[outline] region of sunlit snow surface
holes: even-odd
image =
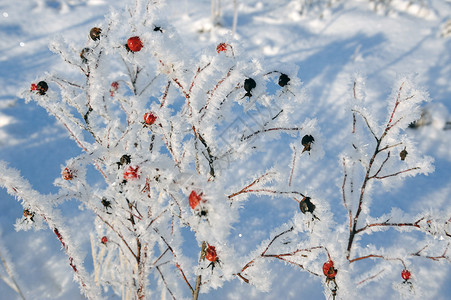
[[[415,215],[425,209],[450,211],[451,179],[451,130],[442,130],[451,119],[451,38],[441,38],[442,27],[451,16],[451,4],[443,0],[431,0],[428,7],[406,6],[407,1],[394,1],[394,9],[388,14],[373,11],[368,1],[337,1],[333,6],[298,14],[300,1],[279,0],[239,1],[238,23],[236,37],[244,51],[273,63],[293,64],[299,67],[299,76],[307,88],[310,100],[300,112],[307,118],[316,117],[325,153],[323,157],[298,162],[295,180],[304,184],[303,190],[328,201],[332,211],[343,214],[335,217],[340,223],[347,217],[341,202],[342,169],[338,156],[348,145],[342,137],[347,135],[352,121],[348,103],[352,96],[352,80],[356,73],[365,77],[366,101],[370,102],[375,118],[382,121],[386,113],[385,102],[398,76],[415,73],[418,82],[428,91],[432,100],[426,106],[431,118],[431,125],[407,132],[422,152],[434,158],[435,172],[426,177],[421,175],[373,192],[372,210],[375,217],[390,212],[392,207],[402,208],[408,214]],[[0,6],[0,158],[19,170],[40,193],[55,192],[52,181],[60,176],[61,166],[68,159],[79,154],[80,150],[58,123],[34,103],[25,104],[16,94],[50,69],[65,72],[67,67],[47,46],[57,35],[82,48],[86,42],[89,29],[102,21],[110,6],[120,8],[125,1],[113,0],[60,1],[30,0],[2,0]],[[78,286],[72,279],[72,271],[57,239],[50,230],[15,232],[13,224],[23,215],[20,204],[0,188],[0,251],[8,260],[18,283],[27,299],[81,299]],[[298,269],[275,262],[270,264],[268,276],[274,278],[269,292],[263,293],[237,279],[206,295],[201,295],[201,299],[324,299],[322,283]],[[167,0],[168,17],[191,50],[200,52],[207,47],[214,47],[231,28],[233,19],[233,1],[222,1],[222,27],[212,27],[210,20],[210,1]],[[282,202],[263,197],[254,197],[249,201],[232,233],[239,245],[235,250],[241,255],[252,250],[277,227],[293,217],[298,208],[293,201]],[[449,262],[442,264],[421,260],[413,270],[431,279],[426,283],[416,282],[424,299],[448,299],[451,289],[451,270]],[[85,260],[88,270],[92,269],[88,231],[92,229],[93,217],[85,212],[78,212],[78,203],[67,203],[62,209],[74,234],[87,254]],[[398,299],[399,295],[392,292],[392,284],[400,279],[397,270],[391,270],[397,275],[367,285],[361,290],[366,299]],[[395,237],[399,245],[409,244],[408,237],[382,232],[370,236],[376,245],[383,246]],[[266,159],[288,164],[292,161],[289,148],[267,154]],[[0,299],[14,299],[19,296],[0,280]],[[194,258],[198,251],[197,244],[192,242]],[[2,266],[0,275],[7,276]],[[187,241],[192,237],[187,231]]]

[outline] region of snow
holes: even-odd
[[[450,120],[451,102],[451,40],[441,36],[444,26],[451,16],[451,3],[443,0],[430,0],[425,7],[418,1],[408,7],[408,1],[396,0],[390,10],[381,6],[376,12],[368,0],[332,1],[332,5],[319,4],[308,9],[302,15],[297,12],[304,1],[238,0],[238,19],[235,40],[231,37],[234,3],[222,1],[222,27],[213,26],[210,17],[210,1],[168,1],[161,9],[167,17],[169,33],[180,36],[184,43],[171,52],[183,56],[204,54],[206,62],[220,41],[232,44],[236,56],[245,55],[252,59],[265,59],[265,66],[251,62],[240,75],[253,76],[268,65],[281,66],[280,71],[299,76],[301,81],[292,93],[300,98],[295,113],[303,122],[295,125],[303,128],[299,139],[261,154],[261,161],[251,161],[223,173],[244,175],[248,168],[269,172],[265,168],[274,161],[282,168],[269,170],[274,172],[291,168],[294,148],[297,152],[292,184],[316,200],[319,218],[327,221],[327,227],[320,227],[299,212],[299,204],[292,200],[266,196],[251,197],[243,203],[237,196],[240,222],[236,224],[237,210],[227,213],[231,221],[225,228],[214,228],[218,235],[217,240],[227,237],[231,245],[217,245],[218,254],[226,261],[232,261],[235,253],[242,259],[215,274],[228,276],[240,265],[259,255],[273,237],[293,221],[297,231],[313,231],[309,246],[324,239],[320,234],[331,226],[337,233],[346,231],[347,213],[342,205],[341,190],[343,166],[340,155],[351,147],[352,107],[368,117],[370,126],[380,125],[379,136],[396,100],[396,93],[404,77],[414,76],[412,92],[418,96],[418,103],[428,97],[433,101],[419,104],[430,116],[431,124],[388,137],[393,142],[401,140],[416,146],[418,151],[410,151],[405,161],[410,168],[423,161],[422,175],[372,185],[370,204],[364,208],[365,220],[384,222],[384,215],[410,220],[426,210],[438,218],[450,217],[451,130],[442,130]],[[58,122],[34,102],[26,103],[18,94],[48,73],[77,77],[58,56],[49,50],[49,45],[66,41],[76,50],[90,42],[88,35],[90,28],[102,24],[105,15],[120,17],[113,9],[121,10],[124,1],[114,0],[57,1],[25,0],[19,5],[13,1],[3,1],[0,8],[0,157],[31,183],[37,194],[58,193],[54,182],[65,166],[78,163],[73,159],[83,152]],[[0,188],[0,251],[14,270],[15,279],[27,299],[78,299],[82,297],[61,245],[51,230],[16,232],[14,225],[22,216],[22,206],[4,190]],[[255,283],[263,292],[236,279],[227,282],[220,288],[200,295],[200,299],[298,299],[301,295],[311,299],[324,299],[322,280],[278,260],[249,269],[249,274],[267,274],[264,279]],[[446,300],[450,292],[451,264],[411,260],[418,297]],[[359,292],[371,299],[399,299],[392,287],[402,290],[412,297],[400,280],[400,267],[386,263],[382,266],[370,261],[349,269],[363,274],[357,281],[384,270],[385,278],[364,284]],[[86,210],[78,211],[79,202],[66,201],[56,221],[69,220],[64,229],[78,242],[86,257],[75,257],[84,262],[87,272],[93,270],[89,232],[94,232],[94,215]],[[415,243],[424,239],[423,234],[404,235],[397,231],[374,230],[373,234],[360,237],[359,243],[369,245],[358,254],[365,255],[382,248],[385,253],[405,255],[402,249],[417,251]],[[179,232],[188,246],[173,245],[180,254],[180,266],[194,267],[200,244],[186,228]],[[239,190],[251,182],[234,182],[227,191],[210,189],[208,203],[212,222],[228,209],[218,199]],[[355,156],[367,161],[365,149],[371,149],[372,137],[362,121],[357,128],[357,134],[366,134]],[[1,280],[0,293],[4,299],[19,299],[17,293]],[[304,134],[315,135],[311,153],[302,152],[301,139]],[[168,65],[179,63],[179,56],[165,56],[165,73],[176,76]],[[347,241],[325,241],[333,254],[339,252]],[[208,222],[201,222],[198,227],[199,237],[209,239]],[[79,175],[81,180],[101,181],[89,172]],[[230,68],[226,56],[217,58],[219,67]],[[190,297],[181,281],[174,290]],[[240,120],[252,130],[259,120]],[[358,82],[357,99],[353,98],[353,81]],[[176,97],[168,96],[168,104],[177,107]],[[415,106],[404,106],[398,113],[411,112]],[[151,287],[156,288],[160,284],[150,275]],[[144,51],[134,59],[145,62]],[[336,262],[338,267],[346,268],[344,259]],[[209,186],[206,182],[198,181],[193,186]],[[145,33],[142,40],[151,41],[151,34]],[[100,183],[92,193],[96,195],[103,187]],[[121,73],[112,73],[110,79],[126,75]],[[105,295],[110,299],[115,297],[110,289]],[[188,217],[190,223],[197,222],[197,216]],[[217,285],[218,276],[212,277],[212,286]],[[210,128],[206,136],[213,136],[215,128]],[[176,157],[186,149],[174,149]],[[129,119],[141,121],[140,116],[132,115]],[[227,93],[225,88],[217,90],[218,95]],[[154,104],[151,111],[158,111],[159,105]],[[258,84],[255,95],[263,91]],[[56,180],[58,186],[69,184]],[[99,226],[97,235],[105,234]],[[268,80],[259,76],[258,83]],[[293,97],[287,90],[284,97]],[[159,41],[154,47],[164,47]],[[217,115],[205,115],[213,120]],[[429,278],[424,283],[417,278]],[[283,174],[287,182],[290,174]],[[163,22],[159,15],[154,20]],[[109,42],[117,45],[113,37]]]

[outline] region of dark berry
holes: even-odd
[[[106,199],[108,198],[104,197],[103,197],[101,201],[102,204],[106,209],[111,208],[111,202]]]
[[[307,212],[313,213],[315,209],[316,206],[310,201],[312,199],[309,197],[304,197],[300,203],[300,209],[303,214],[304,214]]]
[[[45,95],[48,90],[48,86],[46,82],[45,81],[41,81],[37,84],[36,89],[40,95]]]
[[[120,159],[120,164],[122,165],[126,165],[131,163],[131,156],[126,154],[124,154]]]
[[[92,40],[96,41],[100,39],[100,36],[102,31],[101,29],[97,27],[93,27],[90,31],[90,36]]]
[[[88,61],[87,57],[91,50],[90,48],[83,48],[81,52],[80,53],[80,58],[81,58],[83,63],[87,63]]]
[[[256,83],[254,79],[250,78],[246,78],[244,82],[244,88],[246,92],[245,96],[251,97],[252,96],[251,91],[253,89],[256,87]]]
[[[406,149],[402,150],[400,153],[400,157],[403,162],[405,160],[408,153]]]
[[[314,140],[313,136],[309,135],[304,135],[304,136],[301,141],[301,142],[304,147],[304,148],[302,152],[306,151],[310,151],[311,149],[311,145],[314,141]]]
[[[287,85],[291,79],[285,74],[282,73],[279,78],[278,82],[279,86],[283,87]]]

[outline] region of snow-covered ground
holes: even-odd
[[[313,163],[305,163],[301,168],[307,171],[299,176],[324,199],[330,199],[331,208],[341,205],[339,184],[343,173],[337,156],[344,148],[343,139],[352,121],[347,102],[352,98],[352,80],[356,73],[366,77],[366,96],[372,107],[374,115],[381,117],[385,112],[385,101],[399,75],[415,74],[418,82],[429,91],[432,101],[425,107],[431,124],[408,132],[422,152],[434,158],[435,172],[427,176],[418,176],[386,189],[374,192],[374,197],[382,199],[374,209],[375,214],[387,213],[393,205],[413,214],[428,208],[450,211],[451,185],[451,125],[446,123],[451,121],[451,38],[442,37],[443,27],[451,17],[451,2],[443,0],[418,1],[426,4],[406,6],[409,1],[395,0],[389,13],[373,10],[369,1],[359,0],[332,1],[333,5],[299,14],[299,1],[279,0],[239,0],[236,37],[244,51],[273,63],[295,64],[300,67],[299,76],[307,88],[310,100],[300,113],[317,119],[324,141],[326,157]],[[78,154],[80,150],[56,121],[34,103],[25,104],[16,94],[47,70],[65,70],[66,66],[47,46],[55,36],[61,36],[81,48],[87,40],[89,29],[102,21],[111,6],[120,8],[125,1],[115,0],[56,1],[32,0],[1,0],[0,6],[0,157],[22,173],[39,192],[44,193],[55,191],[52,182],[59,175],[65,160]],[[15,232],[13,224],[22,216],[22,208],[16,200],[0,188],[0,253],[8,259],[26,299],[82,299],[59,242],[51,231]],[[192,51],[201,51],[206,47],[214,47],[231,30],[233,21],[233,1],[222,1],[221,27],[211,27],[209,0],[167,0],[168,17]],[[320,299],[324,297],[321,283],[311,284],[307,274],[275,261],[272,266],[278,276],[269,293],[261,293],[237,280],[207,295],[200,295],[204,299],[301,299]],[[268,199],[252,200],[235,231],[244,244],[251,244],[267,237],[266,227],[281,224],[292,215],[289,205],[274,204]],[[434,279],[422,287],[427,299],[448,299],[451,289],[451,270],[449,262],[444,264],[426,264],[421,270]],[[83,241],[82,246],[89,252],[89,239],[83,231],[90,228],[93,217],[77,210],[78,203],[67,203],[64,213]],[[377,282],[363,288],[369,299],[398,299],[398,295],[390,293],[390,286],[380,286]],[[15,299],[19,296],[4,282],[0,281],[0,299]],[[290,161],[286,157],[271,153],[277,160]],[[0,274],[7,276],[1,267]]]

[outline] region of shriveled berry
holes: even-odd
[[[31,210],[25,209],[23,211],[23,215],[26,219],[30,219],[32,222],[35,215],[35,213],[30,211]]]
[[[153,31],[157,32],[155,31],[160,31],[162,34],[163,31],[161,27],[159,26],[155,26],[153,30]]]
[[[100,39],[100,36],[102,31],[101,29],[97,27],[93,27],[90,31],[90,36],[92,40],[96,41]]]
[[[189,196],[189,204],[192,209],[194,209],[199,205],[202,200],[201,195],[199,195],[194,191],[192,191]]]
[[[139,166],[133,167],[134,166],[129,166],[123,174],[124,179],[126,180],[130,180],[139,179],[140,177],[139,170]]]
[[[106,208],[105,209],[111,208],[111,202],[106,199],[108,198],[104,197],[103,197],[101,201],[102,205]]]
[[[251,97],[252,96],[251,91],[253,89],[256,87],[256,83],[254,79],[250,78],[246,78],[244,82],[244,86],[243,86],[246,92],[245,96]]]
[[[61,174],[63,179],[66,180],[72,180],[74,177],[74,172],[68,168],[66,167],[62,172]]]
[[[334,264],[332,260],[330,260],[323,264],[323,272],[327,279],[333,279],[336,277],[338,270],[334,268]]]
[[[30,89],[31,91],[35,91],[37,89],[37,85],[34,83],[32,83]]]
[[[139,37],[137,36],[133,36],[135,37],[130,37],[127,42],[128,49],[133,52],[137,52],[141,50],[143,47],[143,45]]]
[[[37,84],[36,89],[40,95],[45,95],[48,90],[48,85],[45,81],[41,81]]]
[[[82,62],[86,64],[88,61],[87,57],[89,54],[91,50],[92,49],[85,47],[87,48],[83,48],[80,53],[80,57],[82,60]]]
[[[214,246],[211,246],[209,245],[206,251],[206,253],[205,258],[211,262],[214,262],[218,260],[217,254]]]
[[[113,97],[115,92],[117,91],[119,87],[119,83],[115,81],[111,83],[110,92],[110,96]]]
[[[278,82],[279,86],[283,87],[287,85],[291,79],[285,74],[282,73],[279,78]]]
[[[226,52],[227,50],[227,48],[229,45],[225,43],[221,43],[217,45],[216,49],[217,53],[224,52],[222,51]]]
[[[406,269],[404,269],[401,273],[402,278],[407,281],[408,280],[410,279],[411,275],[410,271],[409,271]]]
[[[149,112],[144,114],[144,120],[145,124],[150,125],[151,125],[155,122],[157,118],[152,112]]]
[[[105,245],[108,241],[108,238],[105,236],[104,235],[101,239],[101,243]]]
[[[121,156],[120,161],[121,165],[126,165],[131,163],[131,156],[126,154],[125,154]]]
[[[306,151],[310,151],[311,149],[311,145],[314,141],[314,140],[313,136],[309,135],[304,135],[304,136],[301,141],[301,142],[304,147],[304,148],[302,152]]]
[[[405,160],[408,153],[406,149],[405,149],[401,151],[400,154],[400,158],[403,162]]]
[[[309,197],[305,197],[301,200],[300,205],[300,209],[303,214],[304,214],[307,212],[313,213],[313,210],[314,212],[316,206],[310,201],[312,199]]]

